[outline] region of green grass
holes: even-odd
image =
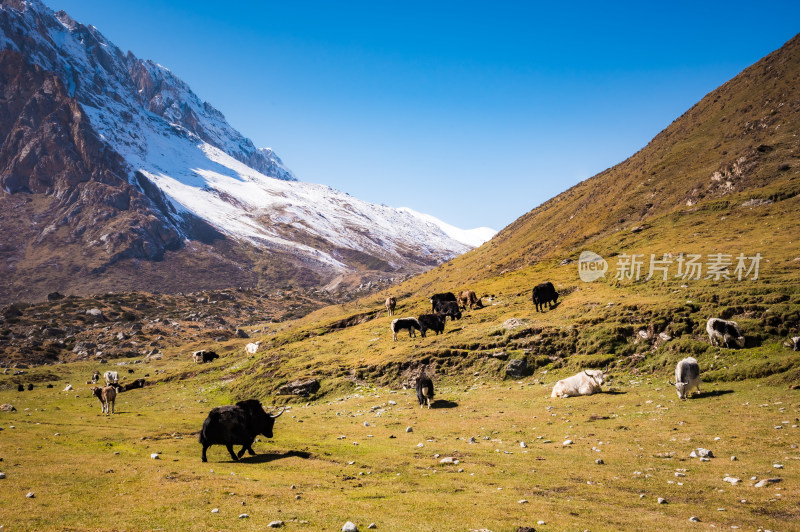
[[[70,393],[39,387],[30,392],[0,391],[0,401],[15,404],[17,412],[0,414],[0,468],[7,476],[0,485],[0,525],[22,530],[263,529],[271,520],[284,520],[287,530],[337,530],[349,519],[363,528],[374,521],[380,530],[406,530],[411,519],[415,530],[515,530],[519,526],[536,526],[537,530],[689,529],[689,516],[701,517],[697,527],[793,529],[799,518],[798,392],[765,380],[705,384],[702,396],[681,402],[661,378],[616,373],[612,393],[566,400],[549,399],[550,386],[559,375],[541,370],[525,380],[500,382],[483,375],[441,379],[437,397],[444,408],[419,409],[413,392],[352,385],[348,394],[296,405],[276,422],[275,439],[254,444],[259,455],[234,464],[222,446],[211,447],[207,464],[202,464],[196,434],[209,408],[231,400],[218,380],[170,381],[120,395],[115,416],[99,415],[99,404],[84,388]],[[711,449],[717,457],[706,463],[687,456],[696,446]],[[751,478],[781,477],[784,481],[770,488],[754,488]],[[64,368],[70,378],[86,373],[86,367]],[[735,487],[721,481],[728,474],[743,480]],[[443,466],[440,459],[451,455],[461,463]],[[163,367],[191,364],[167,360]],[[657,497],[667,498],[668,504],[658,505]]]

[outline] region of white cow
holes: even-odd
[[[254,354],[258,351],[261,341],[257,341],[259,342],[252,343],[248,343],[245,348],[247,353],[250,354]]]
[[[557,397],[562,398],[585,395],[590,395],[601,392],[601,386],[604,382],[607,374],[602,370],[585,370],[577,374],[559,381],[554,385],[551,397]]]
[[[119,377],[117,372],[115,371],[107,371],[104,373],[104,377],[106,385],[108,385],[112,383],[118,383]]]
[[[685,400],[690,390],[696,389],[700,394],[699,384],[701,383],[699,366],[695,358],[689,357],[678,362],[675,371],[675,383],[668,381],[670,384],[675,386],[678,395],[680,399]]]

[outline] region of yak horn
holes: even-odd
[[[675,386],[675,383],[671,382],[668,378],[668,382],[671,386]]]
[[[269,414],[271,415],[269,416],[275,419],[279,417],[283,414],[286,409],[287,408],[283,407],[280,412],[276,415]]]

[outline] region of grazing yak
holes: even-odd
[[[109,385],[103,388],[97,387],[90,388],[94,394],[99,400],[101,404],[101,413],[105,413],[107,415],[114,413],[114,407],[117,391],[113,386]]]
[[[549,304],[549,308],[552,309],[557,302],[558,294],[551,282],[544,282],[534,287],[532,291],[532,300],[535,306],[537,312],[545,310],[544,309],[545,302]]]
[[[123,386],[121,391],[129,391],[135,389],[143,388],[146,383],[145,379],[139,378]]]
[[[483,308],[483,305],[481,299],[477,297],[475,292],[471,290],[463,290],[457,299],[458,304],[464,309]]]
[[[690,390],[696,389],[700,394],[699,384],[701,383],[699,366],[697,360],[691,357],[688,357],[678,362],[675,371],[675,382],[673,383],[668,380],[669,384],[675,386],[678,395],[680,399],[685,400]]]
[[[245,347],[246,352],[249,354],[256,354],[259,348],[261,341],[259,341],[252,343],[248,343]]]
[[[431,378],[426,375],[423,368],[416,380],[416,391],[418,400],[421,407],[424,407],[427,402],[427,408],[431,409],[431,404],[434,394],[434,387]]]
[[[413,317],[406,317],[404,318],[398,318],[393,320],[390,325],[393,336],[393,340],[397,341],[397,332],[403,329],[408,329],[409,333],[409,337],[416,337],[415,329],[421,331],[421,326],[419,321]]]
[[[208,350],[201,350],[193,353],[193,359],[195,363],[203,363],[210,362],[219,357],[219,355],[212,351]]]
[[[461,319],[462,314],[457,302],[451,301],[437,301],[435,305],[434,313],[444,316],[442,317],[449,316],[452,320]]]
[[[708,334],[711,345],[723,345],[730,348],[735,347],[743,348],[745,344],[745,339],[740,333],[737,322],[725,320],[718,318],[709,318],[706,329]]]
[[[437,293],[430,297],[430,301],[432,305],[431,313],[436,313],[437,306],[439,302],[455,302],[457,305],[457,299],[455,295],[450,292],[445,293]]]
[[[418,317],[418,321],[420,325],[422,337],[426,337],[426,330],[433,330],[437,335],[444,332],[445,326],[445,316],[438,314],[423,314]]]
[[[395,297],[391,296],[386,299],[385,304],[388,316],[393,316],[396,305],[397,302]]]
[[[104,378],[106,385],[107,386],[112,383],[118,383],[119,379],[118,373],[115,371],[106,371],[104,374]]]
[[[562,398],[593,394],[602,392],[601,387],[605,380],[607,374],[602,370],[585,370],[575,375],[561,380],[554,385],[552,392],[551,397],[555,398],[557,397]]]
[[[233,461],[241,458],[245,451],[252,455],[256,454],[252,449],[252,445],[257,435],[261,434],[268,438],[272,438],[274,422],[282,414],[283,410],[276,415],[272,415],[266,412],[259,401],[254,399],[249,399],[235,404],[218,407],[212,409],[203,424],[199,436],[199,441],[202,445],[202,461],[207,462],[206,450],[214,444],[225,445]],[[233,449],[233,445],[242,445],[242,449],[236,454]]]

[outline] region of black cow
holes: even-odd
[[[416,391],[418,400],[421,407],[424,407],[426,403],[430,410],[432,400],[434,395],[434,387],[431,378],[426,375],[424,369],[422,369],[416,381]]]
[[[202,425],[198,441],[202,444],[202,461],[207,463],[206,450],[212,445],[216,444],[225,445],[233,460],[241,458],[245,451],[252,455],[256,454],[252,449],[252,444],[256,436],[261,434],[268,438],[273,438],[273,428],[275,419],[281,415],[283,411],[273,416],[264,411],[259,400],[249,399],[235,404],[213,408]],[[237,456],[234,452],[233,445],[243,445]]]
[[[457,302],[456,296],[450,292],[445,293],[437,293],[430,297],[430,301],[432,305],[432,311],[430,312],[436,313],[437,302]]]
[[[393,320],[390,325],[393,336],[393,340],[397,341],[397,332],[403,329],[408,329],[409,333],[409,337],[416,337],[415,330],[421,330],[421,326],[418,320],[413,317],[408,317],[404,318],[398,318]]]
[[[456,301],[437,301],[435,304],[434,313],[439,314],[443,316],[448,316],[453,320],[457,319],[461,319],[462,315],[461,311]]]
[[[195,363],[202,362],[200,363],[212,362],[214,359],[219,358],[218,354],[210,350],[201,350],[193,353],[193,359]]]
[[[533,288],[532,293],[532,300],[538,313],[541,305],[541,311],[543,311],[545,303],[549,303],[549,307],[551,310],[557,301],[558,295],[552,283],[550,282],[546,282],[540,284]]]
[[[142,388],[144,387],[146,383],[145,379],[141,378],[139,378],[124,386],[124,391],[128,391],[130,390]]]
[[[21,392],[25,390],[24,385],[20,384],[18,384],[18,388],[17,388],[19,392]]]
[[[445,316],[438,314],[426,314],[418,316],[418,320],[421,328],[421,334],[424,338],[426,335],[426,331],[430,329],[436,332],[437,335],[444,332],[445,324]]]

